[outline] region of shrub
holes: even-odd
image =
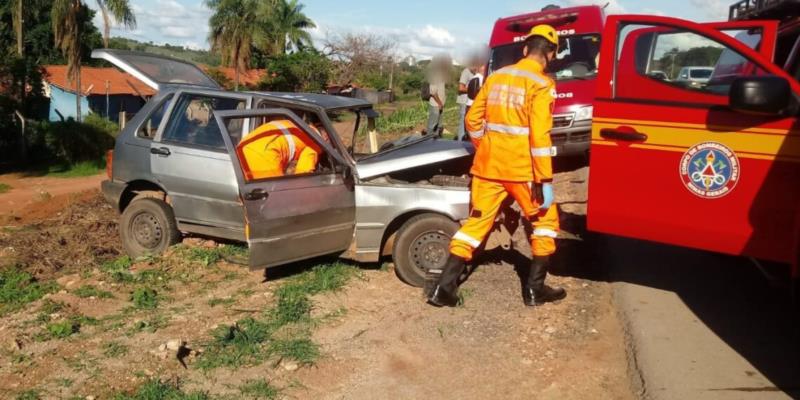
[[[312,49],[308,49],[291,54],[281,55],[270,58],[267,63],[267,73],[259,84],[259,88],[265,90],[297,92],[295,91],[312,92],[323,91],[331,75],[331,62],[323,55]]]
[[[131,296],[131,300],[135,307],[143,309],[153,309],[157,307],[159,301],[157,292],[150,288],[145,287],[141,287],[134,290],[133,294]]]
[[[83,161],[94,161],[102,159],[107,151],[113,148],[119,129],[116,124],[98,115],[90,114],[80,123],[72,119],[62,122],[55,122],[43,121],[36,123],[32,123],[28,135],[30,150],[30,154],[36,154],[37,161],[55,164],[59,163],[74,164]]]

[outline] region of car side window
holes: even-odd
[[[246,106],[246,100],[197,94],[182,94],[173,110],[170,120],[162,136],[162,141],[201,147],[225,151],[225,146],[220,129],[213,115],[214,110],[230,110],[241,109]]]
[[[155,136],[160,125],[164,117],[174,95],[170,94],[163,99],[160,104],[158,104],[147,119],[142,124],[137,131],[137,137],[152,140]]]
[[[754,63],[726,44],[711,39],[694,32],[659,26],[636,25],[628,28],[627,34],[621,37],[621,50],[617,64],[617,94],[622,94],[626,97],[673,101],[718,104],[726,104],[731,85],[736,78],[764,74],[763,70]],[[723,32],[752,48],[757,48],[762,37],[759,31],[735,30]]]

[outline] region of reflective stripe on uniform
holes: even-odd
[[[502,74],[525,77],[533,80],[537,83],[541,85],[546,86],[550,83],[544,78],[534,73],[527,71],[517,69],[510,67],[505,67],[496,72]]]
[[[289,158],[288,156],[289,161],[294,160],[295,156],[296,149],[293,137],[287,126],[279,122],[274,123],[283,134],[286,140],[289,150]]]
[[[478,131],[469,131],[467,132],[470,137],[477,140],[483,137],[485,133],[483,129],[482,129]]]
[[[529,135],[530,131],[528,127],[515,126],[502,124],[492,123],[487,123],[486,126],[487,130],[501,133],[505,133],[515,135]]]
[[[481,243],[482,242],[478,240],[467,235],[460,231],[458,231],[453,237],[454,240],[459,240],[467,243],[474,248],[476,248],[480,247]]]
[[[557,238],[558,234],[556,231],[550,229],[542,228],[538,228],[534,230],[533,235],[535,237],[542,237]]]
[[[556,156],[557,151],[555,147],[543,147],[541,148],[532,148],[531,151],[531,156],[534,157],[551,157]]]

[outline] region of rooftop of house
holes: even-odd
[[[130,75],[115,68],[81,67],[81,90],[84,95],[120,95],[153,96],[156,92],[152,88]],[[67,65],[44,65],[45,75],[44,80],[49,84],[53,85],[70,92],[75,92],[75,82],[70,80],[67,73],[68,69]]]

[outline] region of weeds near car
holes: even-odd
[[[210,299],[207,303],[210,307],[215,307],[219,305],[230,305],[236,302],[237,301],[233,298],[212,298],[214,299]]]
[[[202,400],[210,400],[211,398],[208,394],[200,392],[193,392],[187,393],[176,386],[156,380],[151,380],[139,387],[134,393],[128,394],[118,394],[112,398],[115,400]]]
[[[263,380],[252,380],[239,387],[241,395],[247,398],[257,400],[270,400],[275,399],[280,395],[280,390],[272,385],[268,382]]]
[[[9,185],[4,183],[0,183],[0,194],[6,193],[7,192],[11,190],[13,188]]]
[[[147,287],[140,287],[136,288],[132,294],[130,299],[135,307],[141,309],[153,309],[157,308],[159,302],[159,298],[158,294],[154,289]]]
[[[38,391],[36,390],[27,390],[15,396],[15,400],[38,400],[41,398]]]
[[[128,347],[118,342],[112,341],[104,344],[103,347],[103,354],[107,357],[113,358],[123,356],[128,354]]]
[[[247,256],[247,248],[239,246],[229,245],[223,245],[216,247],[209,248],[203,247],[179,247],[179,254],[190,261],[196,262],[206,267],[213,265],[225,259]]]
[[[105,160],[91,161],[84,161],[71,164],[53,166],[48,169],[47,176],[61,178],[71,178],[93,176],[101,173],[105,168]]]
[[[17,268],[9,268],[11,269],[0,270],[0,316],[16,310],[27,304],[42,298],[46,294],[54,292],[58,286],[52,282],[39,282],[30,274]]]
[[[60,322],[47,324],[46,330],[52,338],[61,339],[66,338],[80,331],[80,324],[75,321],[69,320]]]
[[[313,364],[320,355],[319,346],[310,339],[312,323],[311,313],[313,303],[309,297],[320,293],[339,290],[345,286],[349,279],[356,275],[358,271],[353,267],[339,262],[328,265],[322,265],[291,279],[276,290],[275,295],[277,299],[275,308],[266,311],[258,318],[247,318],[239,321],[233,325],[220,327],[212,332],[213,340],[205,346],[206,350],[198,361],[198,367],[207,370],[222,367],[236,367],[248,365],[256,365],[272,357],[294,360],[303,365]]]
[[[111,292],[101,290],[91,285],[83,285],[77,289],[73,290],[73,294],[81,298],[87,298],[91,297],[103,299],[115,298]]]

